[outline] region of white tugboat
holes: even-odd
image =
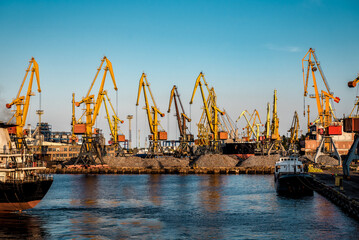
[[[282,157],[276,162],[275,167],[275,180],[276,190],[279,195],[304,196],[313,195],[313,190],[311,187],[311,179],[312,179],[311,175],[305,172],[303,163],[295,156],[290,156],[288,157]]]

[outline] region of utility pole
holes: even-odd
[[[132,134],[131,123],[132,118],[133,120],[133,115],[127,115],[127,119],[129,120],[129,149],[132,149]]]

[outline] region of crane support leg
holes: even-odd
[[[342,161],[338,151],[332,138],[333,137],[327,136],[323,136],[321,141],[314,158],[314,162],[317,163],[317,158],[318,160],[319,156],[324,155],[326,152],[325,147],[325,143],[329,143],[329,147],[333,150],[332,155],[336,157],[337,157],[338,161],[338,165],[342,165],[341,164]]]
[[[343,173],[345,177],[349,177],[350,173],[350,165],[353,160],[359,159],[359,154],[358,156],[359,150],[358,152],[359,139],[359,135],[357,134],[355,134],[355,139],[348,153],[346,158],[343,161],[342,165],[343,169]]]
[[[74,165],[81,165],[86,166],[93,165],[97,165],[96,160],[99,160],[101,165],[105,164],[104,163],[103,158],[104,153],[104,149],[99,140],[98,137],[83,137],[83,140],[79,155],[75,161]]]

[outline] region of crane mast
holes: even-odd
[[[253,113],[251,116],[247,110],[244,110],[237,119],[236,122],[238,122],[242,116],[244,116],[246,120],[248,126],[251,132],[255,137],[257,142],[259,139],[259,128],[261,125],[262,124],[258,124],[254,121],[252,124],[251,122],[253,115]],[[251,134],[247,133],[247,135],[246,140],[249,141],[251,136]],[[250,120],[246,115],[246,114],[250,116]],[[256,129],[255,131],[254,127],[255,125]],[[256,111],[255,109],[254,114]]]
[[[74,115],[72,119],[73,129],[74,134],[83,134],[82,141],[82,145],[78,156],[75,162],[75,165],[79,164],[86,165],[96,165],[96,158],[100,161],[102,165],[105,164],[102,157],[105,153],[101,140],[97,133],[95,137],[93,135],[93,127],[95,123],[101,107],[104,98],[107,92],[104,88],[107,72],[110,72],[115,91],[118,90],[114,76],[112,64],[105,55],[101,60],[100,65],[97,70],[95,76],[85,97],[83,97],[81,101],[75,103],[76,107],[80,107],[84,103],[86,107],[85,111],[86,119],[85,124],[78,124]],[[104,63],[106,63],[103,69],[104,70],[103,75],[98,93],[96,99],[94,94],[91,94],[91,92]],[[79,127],[83,127],[78,130]]]
[[[282,140],[279,134],[279,119],[277,113],[277,90],[274,90],[273,101],[272,118],[270,121],[270,106],[268,102],[267,109],[267,117],[265,129],[265,134],[266,138],[260,143],[260,151],[264,154],[271,155],[269,154],[275,153],[279,153],[280,151],[285,152],[285,149],[282,144]]]
[[[323,135],[321,141],[314,157],[314,161],[317,162],[318,157],[324,153],[328,153],[332,152],[338,159],[340,164],[341,159],[334,142],[332,138],[329,133],[329,129],[333,120],[334,115],[333,111],[331,107],[330,100],[334,100],[334,102],[339,103],[340,99],[339,97],[334,97],[334,94],[330,90],[328,82],[324,74],[320,64],[316,55],[314,49],[310,48],[302,60],[303,83],[304,87],[304,97],[308,96],[308,90],[310,74],[312,76],[314,91],[315,92],[314,96],[309,96],[311,98],[315,98],[317,106],[319,120],[319,124],[316,125],[323,128]],[[319,93],[315,72],[319,70],[322,80],[325,86],[325,90],[321,90]],[[305,68],[305,61],[307,65]]]
[[[27,69],[19,90],[17,94],[15,99],[10,103],[6,104],[6,106],[9,110],[14,104],[16,107],[15,113],[9,121],[10,122],[15,116],[16,122],[15,133],[16,135],[15,142],[18,148],[23,148],[25,143],[24,138],[24,126],[25,126],[29,108],[31,96],[34,96],[34,92],[33,94],[32,89],[34,74],[37,82],[38,92],[41,93],[39,73],[39,69],[38,64],[34,58],[32,57],[30,61],[29,60],[29,65]],[[31,72],[27,91],[26,96],[21,96],[21,93],[29,72]]]
[[[176,85],[174,85],[171,91],[168,110],[167,112],[170,113],[172,102],[173,101],[175,106],[177,122],[180,134],[180,144],[178,148],[174,154],[180,156],[185,155],[189,155],[190,153],[189,142],[193,141],[193,135],[189,134],[187,134],[188,127],[186,126],[186,122],[191,122],[191,120],[185,113]],[[178,106],[178,104],[180,106],[180,110]]]
[[[298,134],[299,128],[299,120],[297,112],[295,110],[291,126],[291,128],[287,131],[291,133],[290,134],[289,146],[288,150],[290,154],[297,154],[298,152],[298,150],[296,144],[298,142],[299,138]]]
[[[158,119],[158,114],[161,118],[162,117],[166,116],[158,109],[152,93],[151,90],[150,85],[147,80],[147,75],[144,73],[142,73],[139,83],[138,93],[136,105],[137,107],[139,104],[140,97],[141,93],[141,90],[143,90],[144,99],[145,101],[145,105],[144,110],[145,108],[147,114],[147,118],[151,134],[150,139],[152,138],[151,143],[150,150],[150,154],[156,154],[160,152],[160,147],[159,140],[166,140],[167,138],[167,133],[163,131],[158,131],[159,120]],[[151,99],[154,106],[150,106],[147,95],[147,89],[150,94]]]
[[[190,104],[192,104],[196,91],[198,87],[199,86],[201,93],[204,109],[208,125],[212,134],[213,134],[213,139],[211,142],[211,146],[210,146],[214,152],[218,152],[220,150],[219,147],[219,134],[218,127],[219,123],[218,114],[219,113],[223,115],[226,114],[218,108],[216,102],[216,96],[213,88],[209,89],[208,85],[202,72],[200,72],[200,73],[196,80],[193,92],[191,99]],[[203,90],[203,86],[204,84],[207,89],[208,93],[208,99],[211,99],[210,104],[211,102],[211,107],[209,107]]]
[[[353,109],[350,114],[348,118],[344,118],[344,131],[350,133],[354,133],[354,140],[349,150],[347,155],[343,160],[342,166],[343,168],[343,174],[345,178],[349,179],[350,177],[350,165],[353,160],[358,159],[359,159],[359,127],[358,123],[359,117],[358,113],[359,111],[359,100],[358,96],[356,96],[357,100],[355,104]],[[357,78],[352,81],[348,82],[348,87],[350,88],[354,88],[357,84],[359,81],[359,73],[357,77]],[[357,109],[356,114],[352,116],[352,115],[356,107]]]
[[[106,56],[104,56],[94,78],[88,91],[86,96],[79,102],[75,103],[78,108],[82,103],[85,103],[86,107],[86,130],[85,134],[88,138],[92,136],[92,128],[94,125],[96,121],[97,116],[98,116],[105,93],[104,86],[107,73],[109,71],[112,79],[115,91],[119,90],[118,89],[116,84],[112,66],[112,64],[108,59]],[[106,65],[104,68],[104,72],[99,90],[96,99],[96,101],[94,101],[95,97],[95,95],[90,95],[93,87],[101,70],[102,66],[106,61]],[[95,107],[91,108],[93,104],[94,106]]]
[[[270,104],[268,101],[267,106],[267,114],[266,119],[265,130],[264,135],[265,133],[265,138],[268,139],[269,139],[270,133]]]
[[[118,131],[118,127],[119,123],[124,123],[124,121],[120,119],[117,115],[111,102],[109,97],[108,96],[107,91],[104,92],[105,98],[104,96],[103,101],[105,108],[106,112],[106,116],[110,130],[111,134],[111,142],[110,140],[111,145],[115,147],[115,156],[124,156],[124,152],[121,146],[120,147],[120,142],[124,142],[126,140],[125,139],[124,135],[119,135]],[[111,108],[112,112],[112,117],[110,114],[108,109],[107,102],[108,102]]]
[[[315,93],[314,97],[309,96],[316,99],[316,101],[320,123],[324,128],[328,127],[332,121],[332,112],[330,109],[330,104],[329,100],[332,99],[338,104],[341,98],[334,97],[332,92],[330,90],[329,85],[326,79],[314,50],[311,47],[302,60],[303,83],[304,85],[304,97],[308,97],[308,92],[309,81],[310,75],[312,75],[313,85]],[[322,90],[319,94],[315,73],[319,68],[319,71],[326,89],[326,91]],[[307,66],[305,69],[305,62],[307,62]]]
[[[280,140],[279,131],[279,120],[277,114],[277,90],[274,90],[273,105],[272,119],[271,128],[271,139],[274,140]]]

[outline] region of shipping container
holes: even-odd
[[[16,134],[16,127],[15,126],[13,127],[6,128],[8,129],[8,133],[11,134]]]
[[[342,126],[331,126],[327,127],[327,134],[330,135],[342,135]]]
[[[345,118],[344,121],[343,127],[344,132],[359,132],[359,118]]]
[[[120,142],[125,142],[125,135],[118,135],[117,139],[119,143]]]
[[[85,134],[86,130],[86,128],[85,124],[75,124],[74,127],[74,134]]]
[[[226,132],[218,132],[218,137],[220,140],[224,140],[228,139],[228,133]]]
[[[163,131],[159,132],[158,133],[158,139],[161,140],[167,140],[167,132]]]

